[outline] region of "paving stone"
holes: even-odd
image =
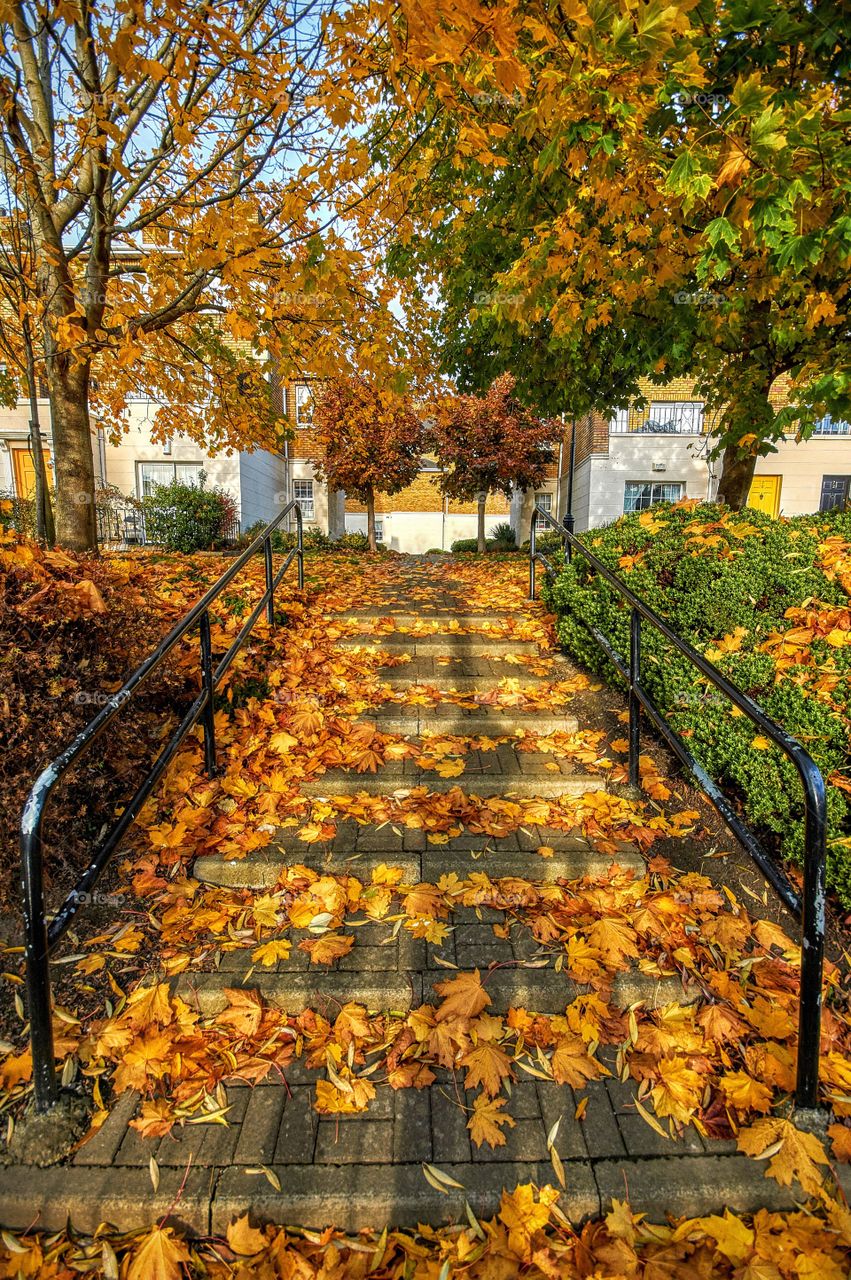
[[[285,1090],[281,1086],[260,1084],[251,1090],[233,1159],[235,1164],[269,1164],[274,1158],[278,1133],[286,1100]]]
[[[575,1117],[577,1099],[571,1087],[552,1082],[538,1081],[535,1086],[540,1106],[545,1132],[549,1135],[554,1125],[558,1122],[554,1143],[557,1152],[564,1159],[586,1159],[587,1152],[582,1125]]]
[[[205,1016],[215,1015],[227,1006],[226,988],[258,990],[264,1000],[295,1013],[310,1007],[321,1009],[336,1007],[349,1001],[365,1004],[369,1009],[403,1011],[421,1002],[419,976],[387,973],[343,972],[332,968],[288,975],[285,980],[273,974],[256,971],[246,982],[236,981],[236,975],[220,974],[181,974],[175,986],[178,993],[192,1008],[196,1008]]]
[[[296,1223],[320,1230],[332,1222],[342,1229],[354,1232],[382,1221],[409,1228],[423,1222],[435,1225],[466,1220],[465,1203],[481,1218],[493,1216],[498,1210],[503,1188],[513,1189],[519,1182],[552,1183],[553,1173],[550,1162],[529,1164],[443,1163],[439,1167],[462,1185],[460,1189],[450,1187],[445,1195],[429,1185],[419,1165],[343,1165],[330,1176],[327,1167],[275,1169],[281,1181],[281,1193],[277,1192],[263,1179],[257,1179],[251,1189],[252,1217],[263,1223]],[[566,1167],[567,1188],[558,1201],[563,1212],[576,1224],[599,1213],[599,1195],[589,1166],[580,1164]],[[222,1234],[231,1220],[245,1211],[246,1189],[237,1169],[224,1170],[212,1204],[211,1233]]]
[[[269,1162],[277,1165],[310,1164],[313,1159],[318,1118],[313,1106],[314,1094],[313,1089],[297,1088],[285,1100],[275,1145],[274,1158]]]
[[[201,1126],[205,1136],[198,1158],[201,1165],[212,1167],[228,1167],[233,1161],[233,1157],[240,1134],[241,1125],[245,1115],[251,1090],[247,1085],[226,1087],[228,1107],[227,1125],[212,1124]]]
[[[577,1101],[584,1095],[588,1097],[588,1103],[581,1124],[587,1150],[590,1158],[622,1156],[626,1153],[625,1143],[617,1122],[611,1100],[603,1080],[589,1082],[583,1091],[577,1093]]]
[[[393,1136],[393,1161],[398,1164],[414,1161],[432,1161],[432,1139],[430,1099],[428,1090],[403,1089],[397,1092]]]
[[[541,1120],[520,1120],[511,1128],[506,1126],[503,1130],[505,1141],[504,1145],[493,1147],[484,1144],[480,1147],[473,1147],[473,1162],[543,1162],[549,1158],[546,1142],[546,1132]]]
[[[320,1119],[318,1127],[315,1152],[316,1164],[393,1164],[393,1121],[360,1119],[354,1120],[350,1117],[339,1117],[332,1119]]]
[[[76,1231],[92,1234],[103,1221],[123,1231],[151,1226],[163,1220],[192,1234],[209,1234],[210,1208],[214,1187],[209,1170],[196,1169],[184,1170],[165,1168],[161,1170],[158,1189],[154,1192],[148,1168],[124,1168],[118,1174],[114,1168],[60,1167],[44,1169],[28,1167],[24,1177],[19,1167],[0,1169],[0,1221],[9,1230],[20,1231],[28,1228],[49,1232],[61,1232],[69,1222]]]
[[[441,1167],[447,1162],[451,1163],[471,1160],[472,1152],[467,1125],[467,1116],[464,1110],[464,1092],[460,1096],[460,1104],[454,1100],[453,1088],[450,1082],[432,1085],[430,1092],[434,1162]]]
[[[114,1158],[113,1164],[120,1166],[134,1166],[147,1168],[151,1157],[157,1150],[159,1139],[154,1140],[143,1138],[137,1130],[128,1127]]]
[[[595,1164],[594,1171],[604,1214],[609,1209],[613,1198],[628,1199],[633,1212],[646,1214],[650,1221],[663,1222],[670,1216],[698,1216],[722,1213],[726,1207],[735,1213],[753,1211],[756,1206],[776,1211],[793,1209],[804,1197],[798,1186],[782,1187],[774,1180],[765,1178],[763,1164],[744,1156],[705,1156],[675,1156],[627,1161],[601,1161]]]
[[[678,1155],[684,1152],[691,1154],[703,1154],[705,1146],[693,1126],[686,1127],[677,1139],[664,1137],[655,1131],[638,1113],[635,1106],[638,1084],[631,1080],[624,1082],[615,1079],[606,1079],[605,1087],[611,1101],[617,1125],[628,1154],[632,1157]],[[664,1120],[659,1123],[666,1128]]]
[[[128,1124],[135,1114],[139,1103],[139,1095],[134,1091],[128,1091],[121,1094],[114,1103],[107,1118],[101,1127],[76,1153],[73,1159],[74,1166],[107,1166],[111,1164],[128,1130]]]

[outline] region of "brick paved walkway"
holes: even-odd
[[[122,1096],[101,1131],[77,1152],[69,1168],[0,1170],[0,1220],[6,1226],[60,1228],[70,1212],[75,1228],[92,1229],[105,1219],[122,1228],[157,1221],[166,1213],[196,1232],[218,1231],[249,1206],[260,1219],[311,1226],[376,1227],[463,1218],[465,1202],[479,1215],[495,1212],[501,1190],[521,1182],[554,1183],[546,1137],[559,1121],[555,1145],[566,1170],[562,1210],[576,1222],[608,1210],[612,1197],[630,1197],[632,1208],[659,1220],[670,1214],[791,1207],[800,1195],[763,1178],[763,1166],[736,1153],[734,1143],[703,1141],[692,1128],[679,1143],[659,1135],[637,1114],[633,1082],[620,1083],[616,1076],[589,1084],[585,1114],[576,1119],[577,1099],[570,1088],[543,1080],[521,1079],[512,1086],[508,1110],[517,1122],[501,1148],[470,1146],[461,1077],[443,1071],[429,1090],[393,1090],[381,1084],[367,1112],[352,1116],[318,1116],[312,1105],[317,1074],[298,1061],[284,1075],[256,1087],[228,1085],[221,1100],[230,1108],[227,1125],[189,1125],[165,1138],[147,1142],[129,1127],[138,1099]],[[373,1010],[402,1011],[432,998],[432,985],[448,977],[440,959],[467,969],[505,964],[487,977],[495,1013],[516,1006],[557,1013],[582,989],[552,968],[516,968],[505,962],[530,959],[535,942],[517,928],[504,940],[493,934],[502,912],[468,909],[453,914],[454,931],[436,947],[402,933],[390,946],[383,922],[360,927],[355,948],[329,971],[308,970],[308,956],[297,948],[275,969],[257,972],[247,951],[226,953],[218,973],[184,975],[176,981],[180,994],[207,1014],[224,1006],[224,988],[247,985],[292,1011],[359,1000]],[[280,840],[242,862],[199,858],[194,872],[202,881],[261,889],[273,885],[287,860],[362,876],[384,860],[404,869],[406,882],[436,881],[443,873],[479,870],[540,880],[605,872],[612,861],[579,837],[533,829],[498,840],[463,835],[446,845],[427,844],[422,832],[343,824],[330,849]],[[524,683],[564,679],[575,670],[559,657],[544,677],[505,664],[508,653],[535,651],[533,644],[446,633],[421,639],[402,632],[369,643],[413,659],[393,673],[396,686],[424,679],[445,687],[486,688],[505,675],[521,675]],[[519,754],[509,745],[468,760],[462,783],[478,793],[536,795],[601,788],[601,780],[564,763],[557,774],[545,767],[553,758]],[[433,709],[389,704],[374,717],[383,727],[414,735],[422,731],[512,733],[526,724],[574,729],[577,698],[556,715],[497,709],[466,711],[446,702]],[[394,613],[400,626],[425,616],[446,626],[469,622],[462,595],[448,579],[435,591],[435,568],[409,564],[394,595],[358,616],[367,632],[376,617]],[[387,792],[427,780],[409,762],[373,776],[330,773],[305,787],[311,794],[332,795],[351,789]],[[635,970],[617,981],[612,1001],[621,1006],[689,999],[678,978],[659,979]],[[461,1185],[440,1193],[424,1177],[423,1161],[436,1166]],[[671,841],[653,848],[677,864],[685,853],[691,867],[701,852]],[[638,850],[624,846],[615,857],[622,865],[644,868]],[[152,1155],[159,1167],[159,1190],[152,1192],[149,1165]],[[459,785],[431,774],[427,775],[432,790]],[[555,853],[545,862],[535,852],[544,843]]]

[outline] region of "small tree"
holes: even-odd
[[[510,497],[514,488],[528,489],[541,485],[552,457],[551,446],[559,437],[563,427],[558,421],[540,419],[514,397],[515,378],[509,373],[496,378],[484,396],[464,395],[448,398],[439,407],[434,433],[438,457],[442,467],[441,487],[444,493],[455,498],[478,501],[478,553],[485,553],[485,507],[488,494],[499,491]]]
[[[365,503],[367,508],[369,550],[376,551],[375,520],[375,491],[391,495],[398,492],[414,480],[419,470],[424,436],[422,424],[409,399],[360,375],[333,379],[326,383],[317,400],[314,415],[318,459],[316,465],[317,472],[331,488],[353,493]]]

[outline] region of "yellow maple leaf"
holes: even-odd
[[[524,1262],[531,1259],[533,1237],[548,1224],[553,1206],[558,1198],[558,1193],[553,1187],[545,1186],[541,1188],[536,1199],[537,1188],[530,1184],[520,1184],[511,1193],[503,1192],[498,1216],[508,1230],[509,1249]]]
[[[472,973],[464,973],[455,978],[435,984],[435,989],[443,998],[436,1015],[438,1021],[454,1018],[473,1018],[492,1002],[481,983],[479,970],[475,969]]]
[[[514,1127],[516,1122],[510,1115],[501,1111],[507,1100],[503,1097],[491,1099],[484,1094],[478,1094],[474,1100],[473,1113],[467,1124],[473,1142],[480,1147],[485,1143],[493,1147],[505,1145],[506,1141],[502,1126]]]
[[[291,942],[287,939],[274,939],[255,948],[252,953],[252,960],[258,962],[267,967],[271,967],[280,961],[288,958],[291,951]]]
[[[738,1148],[746,1154],[769,1161],[765,1174],[782,1185],[789,1185],[796,1179],[806,1194],[817,1197],[822,1191],[823,1178],[817,1166],[828,1164],[828,1158],[822,1144],[816,1136],[798,1129],[790,1120],[780,1117],[766,1117],[758,1120],[750,1128],[742,1130],[738,1136]]]
[[[461,1060],[461,1065],[467,1068],[465,1088],[473,1088],[480,1084],[491,1097],[498,1093],[503,1079],[510,1074],[510,1060],[505,1052],[497,1045],[492,1042],[484,1042],[469,1051]]]
[[[305,940],[298,945],[300,949],[309,953],[311,964],[330,964],[349,952],[355,941],[354,935],[336,934],[327,934],[317,938]]]
[[[190,1254],[186,1244],[175,1238],[171,1228],[153,1227],[139,1242],[134,1249],[131,1262],[127,1272],[127,1280],[181,1280],[185,1273],[183,1263],[190,1263]]]

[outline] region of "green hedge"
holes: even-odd
[[[143,499],[146,537],[149,542],[157,543],[170,550],[188,553],[215,548],[236,523],[236,506],[230,495],[219,489],[204,488],[202,472],[201,484],[197,486],[176,481],[156,487],[152,494]]]
[[[780,521],[749,509],[739,515],[714,505],[658,505],[649,512],[625,516],[609,527],[582,533],[582,540],[683,637],[761,704],[766,712],[807,747],[824,773],[851,779],[849,696],[851,692],[851,646],[834,647],[818,634],[790,655],[790,664],[779,668],[774,636],[802,626],[808,619],[785,616],[788,609],[841,607],[847,630],[849,597],[826,563],[830,549],[846,556],[845,575],[851,572],[851,513],[826,513]],[[675,729],[686,737],[693,754],[741,805],[748,821],[787,858],[800,863],[803,851],[803,796],[796,769],[779,750],[767,746],[750,720],[743,716],[648,624],[643,624],[643,683]],[[614,683],[618,678],[586,627],[597,625],[623,655],[629,652],[629,612],[612,588],[579,555],[545,590],[545,598],[558,616],[558,633],[565,650]],[[828,786],[829,823],[828,880],[843,905],[851,908],[851,813],[848,796],[837,785]],[[826,548],[829,536],[839,540]]]

